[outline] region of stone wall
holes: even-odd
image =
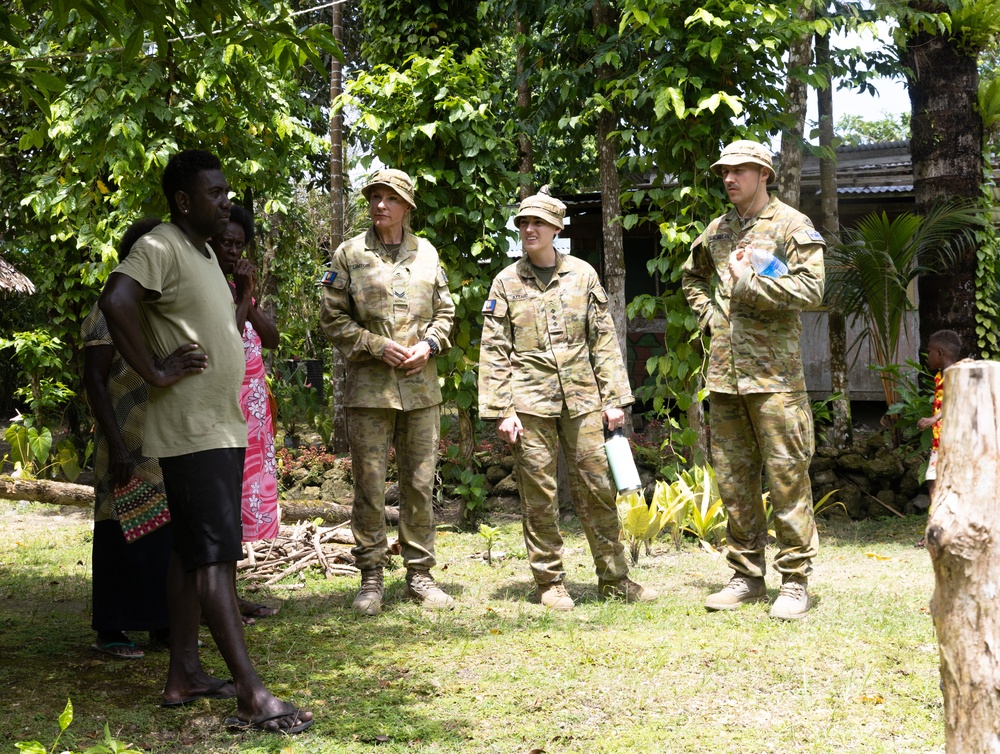
[[[874,434],[858,440],[851,446],[842,450],[825,447],[818,448],[810,467],[810,475],[815,501],[834,490],[831,500],[842,502],[852,519],[892,515],[890,508],[902,514],[926,513],[930,502],[920,472],[927,455],[907,449],[894,449],[884,434]]]
[[[919,472],[927,454],[905,449],[894,449],[883,433],[859,438],[852,446],[842,450],[825,447],[818,448],[809,469],[814,501],[818,501],[833,490],[829,503],[842,502],[849,518],[856,519],[893,515],[893,510],[901,514],[926,513],[930,502]],[[485,468],[486,488],[490,497],[517,497],[517,488],[512,475],[513,459],[510,455],[490,459]],[[657,473],[663,461],[658,452],[649,448],[634,446],[633,449],[647,499],[651,496]],[[828,509],[833,516],[845,512],[837,506]]]

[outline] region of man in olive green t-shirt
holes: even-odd
[[[206,240],[225,229],[230,213],[229,187],[217,157],[204,151],[190,150],[174,155],[163,174],[163,188],[171,210],[171,223],[161,225],[138,241],[127,258],[111,275],[99,301],[118,351],[150,386],[143,453],[160,460],[174,532],[174,543],[167,575],[170,613],[170,661],[162,705],[175,707],[204,698],[237,698],[237,715],[226,719],[227,727],[296,734],[312,725],[312,714],[272,696],[258,676],[248,656],[234,586],[235,564],[242,554],[240,511],[246,426],[238,401],[245,365],[242,341],[228,284]],[[234,680],[224,682],[207,675],[198,658],[198,626],[203,615]]]

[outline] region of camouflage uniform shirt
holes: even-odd
[[[421,372],[411,377],[385,363],[380,359],[390,339],[409,349],[424,338],[432,338],[442,350],[449,347],[455,308],[448,286],[448,281],[433,244],[406,231],[395,262],[373,228],[339,246],[320,282],[323,287],[321,325],[328,338],[348,359],[345,407],[390,408],[406,411],[437,405],[442,401],[435,358],[431,357]]]
[[[805,385],[800,345],[801,324],[799,310],[821,304],[824,286],[823,238],[804,215],[772,197],[757,218],[744,229],[735,207],[712,222],[692,245],[691,252],[683,267],[682,286],[702,329],[711,333],[710,357],[705,382],[710,391],[737,394],[805,391]],[[736,249],[751,247],[770,252],[786,263],[790,272],[778,278],[762,277],[749,266],[738,281],[732,280],[728,268],[729,255]]]
[[[484,323],[480,357],[479,408],[482,419],[504,418],[521,413],[542,417],[559,417],[565,405],[571,417],[631,404],[633,400],[608,305],[608,298],[594,269],[584,261],[557,253],[556,270],[549,284],[543,289],[534,272],[527,254],[497,275],[483,309]]]

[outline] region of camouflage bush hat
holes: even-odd
[[[514,223],[516,227],[522,217],[537,217],[560,230],[564,230],[564,221],[566,206],[563,202],[549,195],[549,186],[543,186],[537,194],[528,197],[520,203],[518,214],[514,218]]]
[[[411,208],[415,209],[413,182],[408,174],[400,170],[394,169],[382,169],[374,173],[369,181],[360,191],[366,200],[370,200],[370,194],[373,188],[379,185],[388,187],[400,195]]]
[[[759,143],[749,140],[737,140],[726,146],[722,151],[718,160],[711,165],[711,170],[718,175],[722,174],[719,169],[724,166],[731,167],[749,163],[759,165],[769,170],[768,184],[776,180],[776,175],[769,150]]]

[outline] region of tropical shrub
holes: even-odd
[[[906,333],[906,313],[915,308],[910,298],[910,289],[920,275],[940,272],[953,265],[960,255],[970,247],[983,220],[976,207],[958,203],[949,203],[938,207],[924,217],[905,212],[891,221],[885,212],[865,216],[855,228],[842,230],[843,242],[831,247],[826,254],[827,269],[826,298],[829,305],[842,311],[852,322],[861,321],[860,339],[868,343],[876,366],[886,367],[899,361],[901,339]],[[897,403],[896,383],[890,373],[883,371],[880,375],[887,405]]]
[[[616,505],[623,537],[628,547],[632,563],[636,564],[639,559],[641,546],[645,544],[646,552],[650,552],[653,540],[668,522],[670,514],[663,503],[663,495],[654,495],[652,501],[647,505],[642,490],[617,496]],[[665,483],[657,482],[657,492]]]

